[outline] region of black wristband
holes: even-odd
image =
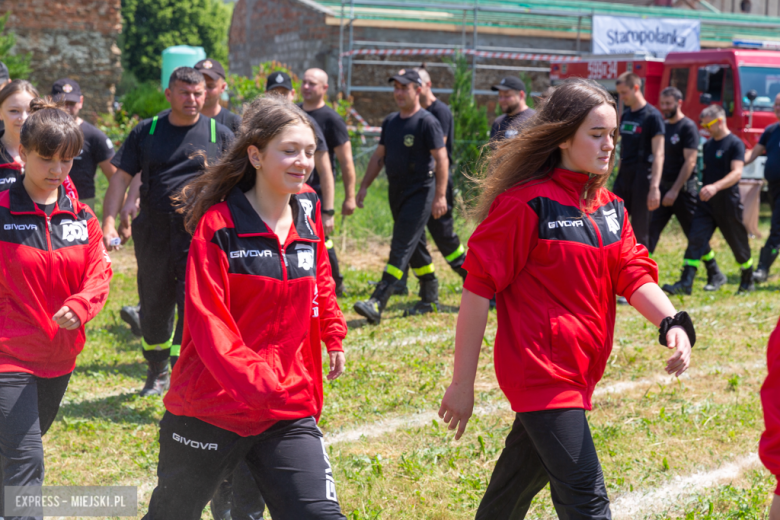
[[[326,210],[322,209],[321,210],[321,214],[323,215],[330,216],[334,216],[335,214],[335,209]]]
[[[674,317],[666,317],[661,323],[659,330],[659,343],[664,346],[667,346],[666,335],[671,328],[678,325],[684,329],[689,339],[691,346],[694,346],[696,339],[695,330],[691,319],[687,312],[682,311],[677,313]]]

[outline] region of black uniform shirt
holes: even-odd
[[[513,116],[504,114],[496,118],[491,128],[490,134],[490,138],[498,141],[511,138],[517,135],[522,124],[536,113],[534,109],[528,108]]]
[[[693,149],[698,150],[699,139],[699,133],[696,125],[690,118],[684,117],[676,123],[665,123],[665,137],[664,160],[662,178],[664,182],[675,182],[685,162],[684,149]]]
[[[210,118],[201,115],[195,125],[185,126],[174,126],[169,121],[169,113],[159,116],[154,135],[149,135],[152,119],[144,120],[135,127],[112,160],[112,164],[132,175],[139,173],[148,161],[150,172],[144,172],[144,185],[141,190],[142,204],[147,204],[157,211],[173,213],[174,209],[170,197],[176,194],[191,180],[202,173],[203,163],[200,158],[190,158],[191,154],[201,151],[206,152],[211,135]],[[235,134],[218,122],[216,128],[216,151],[219,156],[226,151]],[[150,151],[151,157],[145,158],[147,139],[152,139]]]
[[[441,101],[437,99],[427,107],[427,111],[434,115],[440,124],[445,137],[447,138],[446,143],[447,152],[450,165],[452,165],[452,145],[454,138],[454,120],[453,115],[449,107]]]
[[[329,151],[331,163],[332,171],[335,175],[336,169],[336,163],[335,148],[349,141],[349,134],[346,124],[341,116],[335,110],[325,104],[323,107],[310,111],[305,111],[309,116],[316,121],[320,128],[327,146],[326,150]],[[299,106],[303,108],[302,102]]]
[[[636,111],[632,111],[627,108],[623,113],[620,124],[621,148],[621,164],[631,164],[639,162],[652,162],[652,139],[656,136],[665,134],[665,125],[661,113],[654,107],[648,103],[642,108]]]
[[[329,151],[326,139],[319,124],[317,122],[312,116],[308,116],[309,121],[311,122],[314,128],[316,140],[316,145],[315,152]],[[307,182],[307,184],[314,189],[318,196],[322,199],[321,184],[319,174],[315,167]],[[331,208],[325,208],[323,205],[322,209],[333,209]]]
[[[435,162],[430,151],[444,147],[443,134],[441,126],[436,118],[424,109],[420,109],[413,116],[403,119],[398,111],[388,116],[382,123],[382,130],[379,144],[386,147],[385,160],[386,173],[390,182],[405,185],[434,182]]]
[[[780,123],[774,123],[766,128],[758,143],[765,147],[767,159],[765,165],[764,177],[769,182],[775,182],[780,181]]]
[[[731,171],[731,161],[744,161],[745,151],[745,147],[742,141],[734,134],[730,133],[725,137],[718,141],[711,138],[703,145],[703,177],[702,181],[705,186],[713,183],[727,176]],[[732,188],[737,190],[737,183]]]
[[[223,107],[222,107],[220,111],[214,118],[217,122],[225,126],[229,129],[235,134],[237,134],[242,120],[240,116]]]
[[[13,184],[21,179],[21,171],[17,169],[7,166],[2,165],[11,165],[14,161],[1,142],[0,143],[0,192],[10,189]],[[0,139],[4,134],[4,127],[0,132]]]
[[[80,126],[84,136],[84,143],[80,154],[74,158],[73,165],[69,175],[75,186],[80,199],[90,199],[95,197],[95,176],[98,164],[114,156],[113,142],[100,130],[87,122],[82,122]]]

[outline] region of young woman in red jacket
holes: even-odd
[[[570,519],[611,519],[611,514],[601,468],[584,412],[590,409],[594,387],[601,378],[613,344],[616,296],[625,296],[638,311],[660,329],[659,340],[675,352],[666,363],[667,373],[680,375],[687,369],[695,336],[686,313],[677,313],[657,284],[657,267],[644,247],[637,244],[622,200],[604,188],[614,163],[614,142],[617,132],[616,106],[610,95],[597,84],[584,80],[574,80],[558,86],[521,135],[501,143],[490,160],[476,212],[481,223],[471,237],[464,267],[468,271],[457,324],[453,380],[443,398],[439,414],[460,439],[473,410],[475,376],[491,298],[496,296],[498,325],[494,364],[499,384],[517,416],[475,518],[495,520],[524,518],[533,497],[549,482],[558,516]]]
[[[305,113],[287,101],[275,97],[257,99],[244,111],[242,127],[229,152],[182,191],[186,227],[194,233],[188,259],[185,320],[181,355],[173,370],[170,389],[164,400],[167,410],[161,422],[158,480],[146,518],[150,520],[197,520],[218,486],[240,461],[245,460],[274,520],[342,519],[329,460],[316,422],[323,408],[321,343],[325,343],[330,359],[329,379],[336,379],[344,369],[342,342],[348,329],[335,297],[335,286],[329,266],[318,197],[304,182],[314,166],[315,136]]]
[[[780,321],[768,339],[767,364],[768,373],[760,392],[765,424],[765,430],[761,437],[759,445],[759,456],[765,467],[776,477],[778,484],[773,499],[768,520],[780,520]]]
[[[61,186],[83,144],[82,132],[71,115],[41,99],[34,99],[30,105],[31,114],[21,128],[19,154],[26,167],[25,175],[0,194],[0,358],[0,453],[3,485],[8,486],[41,486],[44,475],[42,437],[54,421],[78,355],[85,345],[84,325],[101,310],[108,296],[111,274],[110,261],[104,249],[100,225],[91,209],[68,196]],[[17,516],[5,509],[6,516]]]

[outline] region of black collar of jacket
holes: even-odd
[[[273,234],[254,209],[240,188],[234,187],[229,194],[226,200],[232,216],[237,235]],[[301,195],[292,195],[290,201],[293,212],[293,222],[298,236],[303,239],[316,241],[320,238],[314,233],[314,224],[301,209],[298,199]]]
[[[10,189],[10,211],[13,213],[43,213],[31,198],[23,184],[23,177],[13,184]],[[58,189],[58,198],[54,213],[59,212],[67,212],[76,217],[75,210],[69,197],[65,194],[65,190],[60,186]]]

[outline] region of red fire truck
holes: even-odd
[[[749,150],[756,145],[765,127],[777,121],[773,111],[774,98],[780,91],[780,51],[767,49],[780,48],[780,42],[762,42],[734,41],[736,48],[669,54],[664,60],[641,55],[596,55],[574,62],[552,62],[550,76],[553,85],[572,77],[590,78],[598,82],[611,92],[615,93],[615,81],[620,74],[629,70],[643,78],[645,96],[649,103],[658,106],[660,91],[669,86],[677,87],[683,94],[683,112],[696,121],[701,111],[713,102],[725,108],[729,129],[742,139]],[[763,179],[764,157],[745,168],[742,179]],[[707,137],[706,131],[700,130],[703,136]]]

